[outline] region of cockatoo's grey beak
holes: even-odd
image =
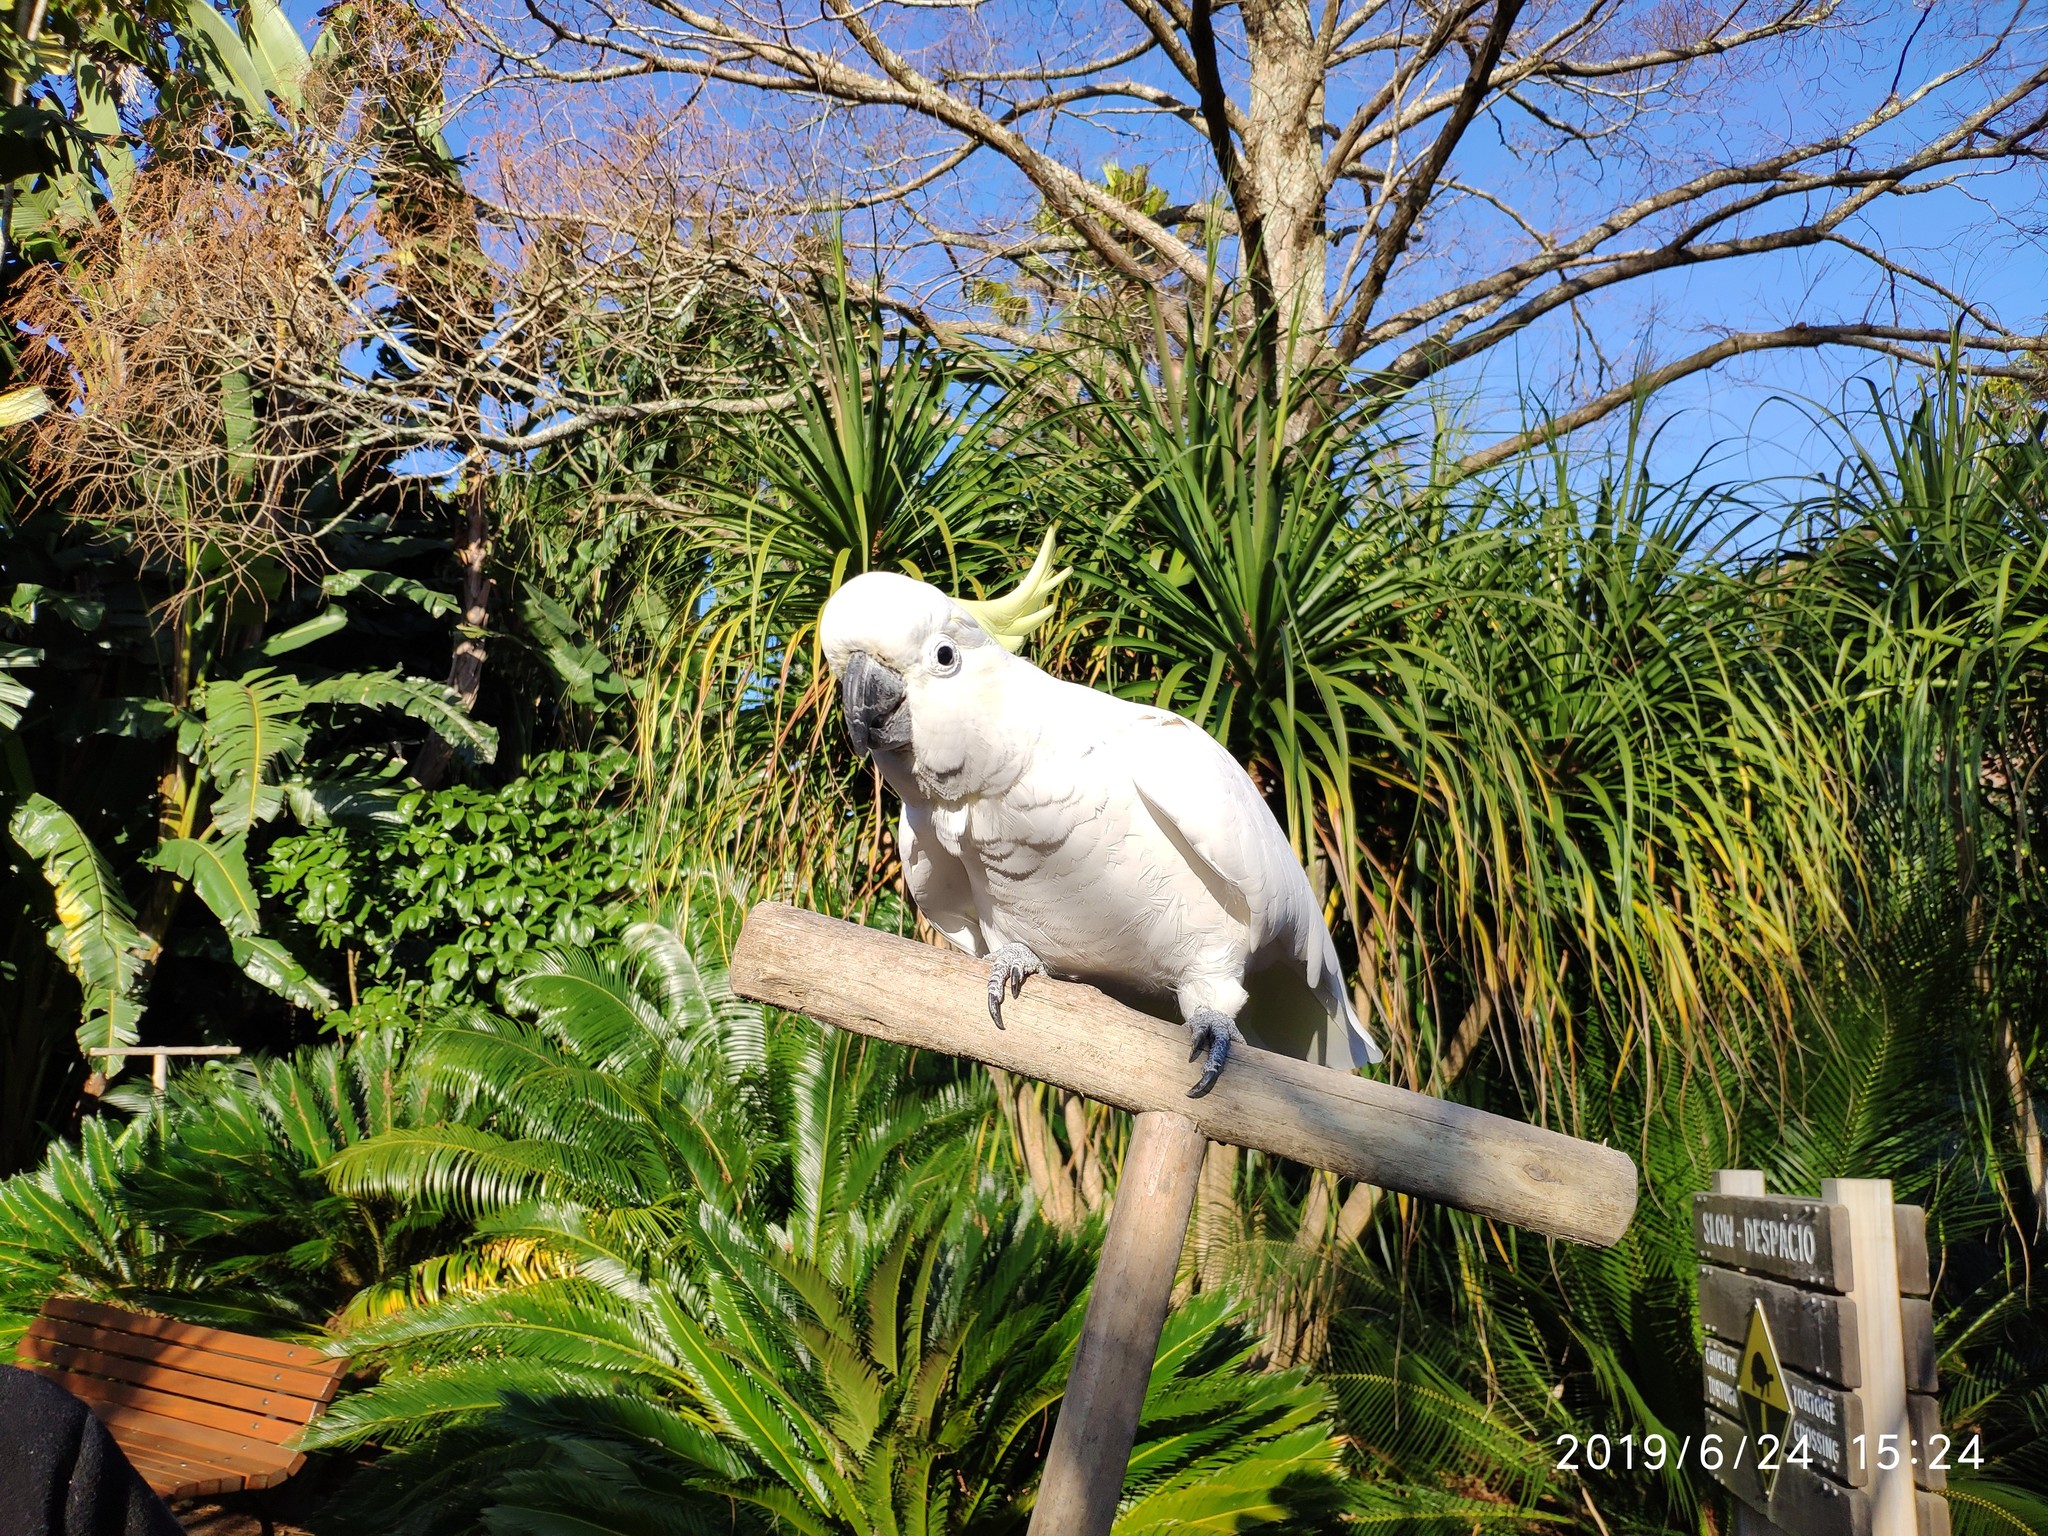
[[[900,675],[857,650],[850,657],[841,676],[841,695],[848,731],[856,751],[865,754],[903,749],[911,743],[911,720],[904,706],[905,690]]]

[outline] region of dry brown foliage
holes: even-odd
[[[208,543],[231,555],[302,549],[308,530],[297,525],[297,472],[351,434],[350,413],[339,400],[293,387],[333,363],[337,340],[361,329],[350,320],[377,276],[374,263],[338,270],[335,258],[355,232],[322,222],[278,154],[241,154],[231,166],[216,123],[162,155],[119,215],[108,214],[78,242],[70,262],[33,269],[12,294],[7,317],[26,340],[23,363],[60,405],[41,419],[28,456],[34,474],[66,490],[78,514],[134,539],[146,552],[175,557]]]
[[[758,390],[729,364],[677,344],[704,309],[761,302],[749,211],[705,198],[703,167],[736,147],[697,141],[673,119],[607,122],[593,132],[538,133],[531,118],[503,130],[478,117],[459,167],[436,138],[451,80],[446,39],[409,6],[359,7],[347,44],[309,82],[302,109],[253,134],[221,115],[159,135],[127,201],[81,234],[67,262],[35,268],[7,294],[6,317],[23,341],[23,369],[59,403],[35,425],[28,466],[79,515],[173,569],[266,557],[310,563],[320,530],[306,513],[309,483],[336,466],[434,449],[428,465],[516,467],[518,452],[616,418],[718,411],[727,396],[747,409]]]

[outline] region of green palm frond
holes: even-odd
[[[672,931],[640,924],[618,946],[537,961],[506,987],[521,1021],[460,1018],[427,1031],[414,1053],[416,1091],[466,1108],[466,1124],[391,1131],[337,1151],[326,1166],[338,1193],[461,1202],[483,1212],[470,1252],[516,1239],[549,1256],[550,1275],[430,1294],[420,1286],[350,1329],[346,1350],[382,1371],[377,1384],[340,1400],[308,1437],[311,1444],[400,1446],[391,1486],[424,1489],[410,1509],[535,1529],[582,1518],[596,1496],[617,1528],[652,1532],[703,1517],[830,1533],[971,1530],[1020,1523],[1081,1321],[1091,1248],[1048,1229],[987,1173],[994,1110],[985,1082],[895,1048],[784,1018],[768,1029]],[[1263,1374],[1222,1296],[1203,1296],[1168,1321],[1121,1530],[1314,1528],[1310,1513],[1336,1507],[1328,1399],[1298,1374]],[[521,1438],[529,1453],[517,1476],[478,1450],[481,1435]]]
[[[67,1294],[111,1301],[138,1291],[176,1291],[190,1283],[198,1266],[154,1225],[138,1219],[126,1198],[126,1187],[141,1163],[146,1130],[134,1127],[122,1133],[95,1119],[81,1125],[77,1146],[54,1144],[40,1168],[0,1181],[0,1345],[9,1345],[25,1328],[47,1295]]]

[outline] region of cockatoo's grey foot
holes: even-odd
[[[1243,1037],[1230,1017],[1216,1010],[1202,1008],[1186,1019],[1193,1038],[1190,1062],[1207,1054],[1207,1063],[1197,1084],[1188,1091],[1187,1097],[1199,1098],[1210,1092],[1226,1064],[1233,1041],[1241,1042]]]
[[[1020,995],[1027,976],[1045,973],[1045,966],[1030,949],[1020,943],[1005,943],[988,956],[990,967],[987,996],[989,1015],[998,1029],[1005,1028],[1002,1013],[1005,990],[1013,998]]]

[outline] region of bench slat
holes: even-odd
[[[137,1444],[124,1444],[123,1449],[130,1463],[159,1497],[180,1498],[241,1491],[244,1487],[243,1478],[167,1452],[159,1452]]]
[[[128,1457],[150,1482],[150,1486],[168,1499],[192,1499],[204,1493],[239,1493],[251,1487],[270,1487],[271,1468],[242,1468],[200,1456],[190,1456],[173,1440],[156,1441],[131,1425],[121,1425],[118,1430],[109,1422],[109,1434],[117,1434]]]
[[[33,1327],[18,1345],[17,1356],[80,1374],[107,1378],[270,1417],[298,1426],[308,1423],[321,1405],[321,1401],[178,1369],[150,1361],[107,1354],[97,1350],[40,1336]]]
[[[159,1419],[171,1420],[240,1442],[244,1441],[275,1446],[299,1432],[303,1426],[105,1378],[45,1366],[62,1385],[89,1404],[106,1404],[139,1410]],[[195,1439],[193,1443],[202,1445],[210,1442]]]
[[[314,1371],[330,1369],[336,1362],[314,1347],[290,1344],[131,1312],[73,1298],[51,1298],[43,1304],[44,1314],[114,1331],[198,1347],[221,1354]]]
[[[259,1479],[287,1475],[303,1463],[305,1455],[261,1442],[243,1440],[118,1405],[94,1403],[88,1406],[124,1447],[133,1443],[159,1456],[188,1460],[203,1470],[236,1476],[249,1481],[249,1486],[270,1486]]]
[[[117,1430],[124,1444],[131,1442],[156,1458],[189,1465],[197,1472],[231,1474],[239,1479],[276,1472],[292,1465],[303,1454],[259,1444],[234,1449],[194,1445],[188,1437],[189,1426],[112,1405],[93,1405],[94,1411],[111,1430]]]
[[[156,1366],[287,1396],[309,1404],[308,1413],[332,1399],[346,1363],[339,1359],[327,1360],[316,1370],[268,1364],[208,1347],[177,1343],[45,1316],[36,1317],[24,1338],[83,1349],[102,1356]],[[100,1374],[119,1374],[107,1369]]]
[[[194,1445],[188,1437],[192,1427],[112,1405],[93,1405],[94,1412],[127,1450],[131,1445],[163,1461],[189,1465],[195,1478],[219,1476],[233,1478],[233,1488],[270,1486],[273,1479],[280,1481],[304,1462],[304,1454],[258,1444],[230,1450],[216,1445]]]

